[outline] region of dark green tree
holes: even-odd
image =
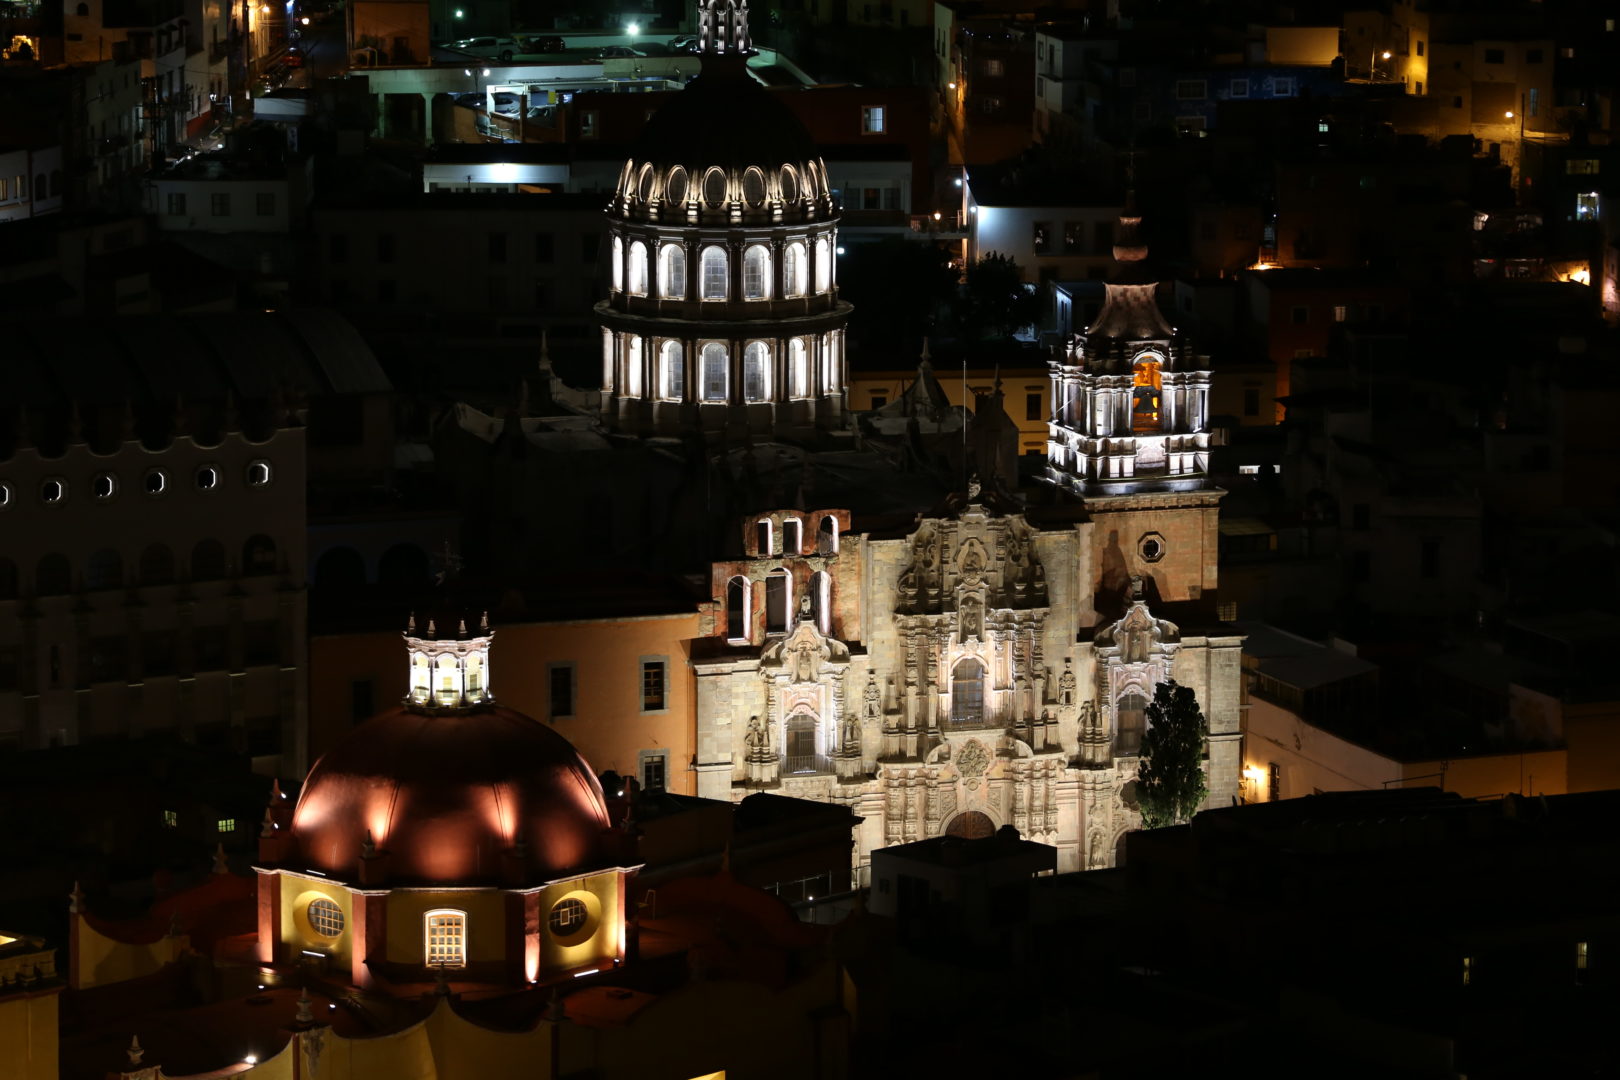
[[[1042,303],[1039,291],[1024,281],[1021,269],[1011,257],[993,252],[982,257],[968,268],[963,292],[962,321],[969,336],[981,340],[994,337],[1010,337],[1015,331],[1035,323],[1041,314]]]
[[[1147,729],[1143,737],[1137,781],[1137,795],[1145,828],[1154,828],[1187,822],[1197,810],[1208,791],[1202,764],[1207,725],[1193,690],[1168,679],[1156,687],[1153,700],[1146,708]]]

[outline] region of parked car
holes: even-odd
[[[697,35],[680,35],[669,39],[668,46],[671,53],[688,52],[696,52],[700,43]]]
[[[459,52],[473,57],[498,59],[502,61],[510,61],[515,54],[523,50],[516,39],[509,37],[482,36],[470,38],[444,44],[439,47],[444,49]]]
[[[293,68],[298,68],[304,66],[304,56],[298,47],[294,46],[290,46],[283,55],[282,62],[286,67]]]
[[[561,37],[553,35],[514,35],[522,47],[520,51],[532,54],[557,53],[566,51],[567,47],[565,40]]]
[[[625,46],[606,46],[597,51],[594,55],[594,59],[623,58],[632,58],[645,57],[647,53]]]

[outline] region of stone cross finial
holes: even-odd
[[[131,1066],[139,1066],[144,1056],[144,1051],[141,1047],[138,1040],[138,1036],[132,1036],[131,1044],[126,1051]]]
[[[70,903],[69,914],[80,914],[83,910],[83,895],[78,881],[75,881],[72,890],[68,896]]]
[[[229,872],[226,854],[223,847],[223,843],[219,841],[216,845],[211,868],[211,873],[216,874],[224,874]]]
[[[295,1022],[302,1024],[313,1024],[312,1000],[309,996],[306,988],[301,990],[300,996],[297,1001],[297,1009],[295,1015]]]

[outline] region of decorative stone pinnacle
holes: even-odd
[[[133,1066],[139,1066],[144,1056],[144,1051],[141,1047],[138,1040],[138,1036],[132,1036],[131,1044],[126,1051],[129,1059],[129,1063]]]
[[[68,897],[70,901],[70,914],[80,914],[83,909],[83,894],[80,888],[80,883],[76,880]]]
[[[307,988],[303,988],[297,1001],[297,1009],[295,1013],[295,1022],[302,1024],[312,1024],[314,1020],[312,1009],[312,999],[308,996]]]

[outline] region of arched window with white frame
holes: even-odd
[[[761,402],[770,400],[770,387],[769,378],[770,356],[769,346],[762,342],[754,341],[746,346],[744,354],[743,386],[745,400],[751,402]]]
[[[614,237],[612,244],[611,271],[611,284],[614,291],[621,291],[623,286],[623,265],[624,249],[622,241],[619,237]]]
[[[424,913],[424,953],[427,966],[431,968],[457,969],[466,967],[467,945],[467,913],[461,910],[443,908],[430,910]]]
[[[785,518],[782,523],[783,539],[782,554],[793,555],[802,554],[802,523],[794,518]]]
[[[831,576],[824,571],[818,571],[810,577],[809,588],[813,618],[819,630],[824,634],[831,634]]]
[[[830,242],[825,238],[816,240],[815,249],[815,289],[818,294],[823,294],[830,291],[832,279],[832,252]]]
[[[725,249],[717,245],[712,245],[703,249],[701,256],[701,299],[706,300],[725,300],[728,295],[728,261]]]
[[[762,244],[754,244],[745,249],[743,267],[743,295],[745,300],[762,300],[770,298],[771,286],[771,261],[768,248]]]
[[[630,247],[628,271],[628,291],[631,295],[642,296],[647,295],[648,273],[648,252],[645,243],[636,240]]]
[[[727,639],[734,642],[745,642],[751,640],[751,606],[752,592],[751,585],[747,578],[739,575],[728,580],[726,594]]]
[[[768,518],[762,518],[755,522],[755,553],[760,556],[773,554],[773,528],[772,521]]]
[[[804,295],[806,282],[806,250],[802,243],[795,241],[786,245],[783,252],[783,292],[785,297],[799,297]]]
[[[679,401],[684,399],[684,350],[680,341],[668,340],[663,343],[660,367],[662,381],[661,396],[667,400]]]
[[[810,368],[804,338],[789,338],[789,373],[792,396],[802,398],[810,395]]]
[[[789,627],[790,613],[792,609],[792,577],[786,569],[778,567],[769,573],[766,580],[766,633],[786,633]]]
[[[686,260],[684,248],[680,244],[666,243],[659,249],[659,295],[666,299],[684,299],[686,287]]]
[[[728,401],[729,381],[729,358],[725,345],[717,342],[710,342],[703,346],[700,354],[701,364],[701,384],[702,398],[703,402],[722,403]]]
[[[835,517],[831,515],[823,515],[818,526],[817,553],[822,555],[837,554],[839,541],[838,523]]]

